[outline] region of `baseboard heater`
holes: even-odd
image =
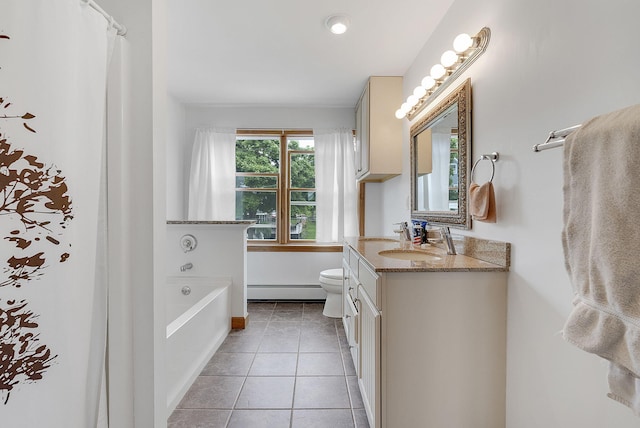
[[[247,298],[250,300],[322,300],[326,299],[326,292],[318,285],[313,284],[311,285],[247,285]]]

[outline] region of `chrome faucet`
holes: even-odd
[[[457,255],[451,234],[448,226],[443,226],[440,230],[441,236],[445,245],[447,250],[447,254],[452,255]]]
[[[404,235],[404,239],[407,241],[411,242],[412,240],[412,233],[410,229],[409,230],[408,222],[402,222],[401,224],[402,232]]]
[[[179,267],[181,272],[185,272],[186,270],[194,268],[192,263],[187,263]]]

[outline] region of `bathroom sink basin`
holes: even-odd
[[[441,257],[425,251],[413,250],[407,250],[396,249],[390,250],[380,251],[378,254],[384,257],[392,258],[400,260],[417,261],[437,261],[442,259]]]

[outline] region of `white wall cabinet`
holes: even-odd
[[[371,76],[368,81],[356,107],[356,176],[358,180],[376,182],[383,181],[402,173],[402,121],[395,118],[395,112],[402,102],[402,77],[396,76]]]
[[[354,249],[345,244],[343,267],[345,271],[345,293],[353,293],[349,288],[357,283],[357,296],[345,294],[345,323],[356,320],[359,325],[348,327],[357,333],[357,352],[352,354],[357,370],[359,386],[371,428],[460,427],[489,428],[503,428],[505,423],[506,345],[506,293],[507,273],[498,271],[442,272],[391,271],[378,272]],[[346,317],[349,313],[346,304],[355,301],[357,317]]]

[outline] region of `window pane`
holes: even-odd
[[[277,199],[275,191],[236,191],[236,220],[255,220],[256,224],[246,230],[248,239],[268,239],[275,240],[277,236]]]
[[[277,186],[278,178],[269,176],[236,176],[236,188],[276,188]]]
[[[458,152],[453,152],[450,154],[449,175],[449,187],[458,187],[458,174],[459,176],[458,167]]]
[[[316,234],[316,193],[312,191],[294,191],[290,193],[290,239],[298,239],[315,240]]]
[[[236,140],[236,172],[278,173],[280,165],[279,139],[249,138],[243,137]]]
[[[458,148],[458,135],[456,134],[452,134],[450,140],[450,148],[454,150],[457,150]]]
[[[314,151],[314,141],[313,137],[309,136],[310,137],[291,137],[288,141],[288,150],[305,150]]]
[[[290,188],[315,188],[315,157],[313,153],[296,153],[291,155],[291,166],[290,164],[291,177]]]

